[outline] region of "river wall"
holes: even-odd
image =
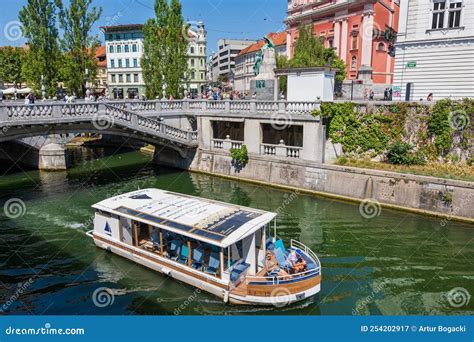
[[[250,155],[248,164],[242,168],[235,168],[229,155],[224,152],[199,149],[193,156],[176,164],[177,157],[161,153],[155,156],[155,163],[184,168],[194,171],[246,181],[289,189],[344,200],[365,203],[370,207],[384,207],[414,212],[442,218],[440,223],[443,227],[451,220],[474,223],[474,183],[414,175],[320,164],[298,160],[280,160],[270,157],[254,155]]]

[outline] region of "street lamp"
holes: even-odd
[[[86,95],[86,100],[89,100],[91,92],[89,88],[90,84],[89,80],[90,80],[89,74],[89,70],[87,67],[85,70],[85,86],[86,90],[85,97]]]
[[[162,88],[163,100],[166,100],[166,84],[165,79],[163,74],[162,79]]]
[[[45,101],[46,99],[46,89],[44,76],[42,73],[41,78],[41,87],[42,97],[42,101]]]

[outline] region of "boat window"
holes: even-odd
[[[264,228],[262,228],[256,232],[255,235],[255,248],[258,250],[262,248],[262,243]]]

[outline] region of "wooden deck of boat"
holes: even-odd
[[[245,280],[229,293],[239,296],[246,296],[248,293],[248,287],[246,282]],[[255,275],[258,277],[262,277],[265,276],[267,270],[263,269]]]

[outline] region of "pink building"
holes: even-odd
[[[394,70],[394,46],[398,29],[399,0],[362,0],[358,1],[348,0],[288,0],[287,36],[287,51],[290,59],[293,55],[294,49],[299,34],[298,29],[301,24],[312,24],[314,34],[322,39],[327,47],[333,47],[341,59],[345,61],[347,68],[347,79],[345,85],[356,83],[365,85],[359,87],[357,97],[363,96],[364,90],[368,88],[374,89],[379,96],[386,87],[390,87],[393,82]]]

